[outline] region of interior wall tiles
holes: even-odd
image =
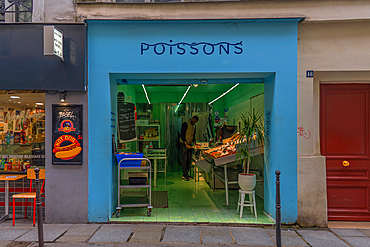
[[[250,100],[248,99],[236,105],[229,107],[229,125],[233,125],[238,127],[239,130],[239,125],[241,113],[245,114],[245,113],[249,112],[250,106]]]

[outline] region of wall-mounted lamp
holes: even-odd
[[[66,92],[60,92],[60,100],[61,102],[65,102]]]

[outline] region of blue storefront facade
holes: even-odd
[[[192,79],[199,80],[203,79],[257,81],[264,83],[264,100],[265,124],[269,137],[269,145],[265,147],[264,184],[264,211],[275,218],[275,170],[281,170],[282,223],[294,223],[297,219],[297,38],[297,24],[300,19],[229,20],[184,21],[128,21],[87,20],[88,88],[89,150],[88,155],[89,163],[88,218],[89,222],[107,222],[115,211],[117,200],[117,166],[112,150],[112,136],[117,132],[115,115],[117,102],[117,81],[129,84],[154,84],[163,83],[180,84]]]

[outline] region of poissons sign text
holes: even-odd
[[[224,54],[228,55],[231,54],[235,54],[239,55],[243,53],[242,41],[237,43],[221,42],[215,43],[203,42],[195,43],[197,42],[189,43],[183,42],[173,43],[171,39],[168,43],[161,42],[159,43],[151,44],[145,43],[141,43],[141,56],[152,52],[157,55],[165,55],[163,54],[172,55],[183,55],[187,54],[194,55],[202,54],[207,55],[217,54],[221,55]]]

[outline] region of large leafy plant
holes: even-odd
[[[240,116],[241,122],[239,133],[236,140],[237,144],[237,158],[238,164],[241,160],[244,169],[244,173],[249,173],[249,169],[251,157],[252,157],[251,151],[252,147],[263,146],[265,142],[264,131],[264,126],[262,120],[263,114],[253,108],[252,111],[245,114],[242,113]]]

